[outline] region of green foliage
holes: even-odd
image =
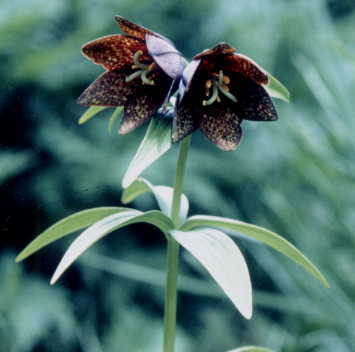
[[[302,266],[310,273],[320,281],[322,282],[325,287],[330,287],[327,281],[317,268],[313,265],[311,261],[307,258],[296,248],[290,243],[279,235],[264,228],[243,222],[231,219],[219,217],[211,216],[198,215],[190,217],[182,227],[182,230],[188,231],[189,230],[205,226],[210,226],[220,228],[224,230],[229,230],[237,232],[258,240],[266,244],[280,252],[296,262],[297,263]]]
[[[128,188],[124,189],[121,199],[122,203],[125,204],[130,202],[140,195],[147,192],[152,192],[157,202],[160,209],[165,215],[169,216],[171,215],[171,211],[173,195],[173,188],[165,186],[154,186],[148,181],[143,178],[139,178],[131,184]],[[186,195],[182,194],[181,198],[180,211],[180,218],[183,223],[186,220],[189,208],[189,202]]]
[[[173,238],[193,255],[207,270],[245,318],[250,319],[252,315],[252,291],[248,268],[244,258],[239,249],[229,236],[218,230],[207,228],[201,228],[194,231],[180,231],[174,230],[170,232]]]
[[[145,136],[142,141],[134,157],[130,163],[122,181],[122,187],[126,188],[149,166],[166,152],[170,149],[172,143],[171,140],[171,120],[167,118],[155,118],[151,120]]]
[[[127,211],[127,208],[111,207],[103,207],[99,208],[87,209],[71,215],[59,221],[43,232],[25,248],[21,252],[16,258],[17,262],[21,261],[42,248],[65,236],[74,232],[80,230],[93,224],[105,217],[120,212]]]
[[[221,153],[197,133],[193,139],[185,191],[191,201],[192,212],[222,215],[261,225],[282,234],[317,264],[332,285],[329,290],[322,289],[291,262],[261,246],[242,240],[238,242],[247,256],[253,282],[257,283],[255,297],[256,314],[248,324],[241,323],[230,305],[221,300],[222,295],[209,284],[203,296],[204,286],[186,284],[195,294],[183,290],[184,313],[179,315],[183,351],[221,351],[252,343],[287,352],[319,351],[351,352],[354,344],[353,314],[355,282],[353,275],[354,225],[352,191],[354,183],[355,147],[353,135],[355,103],[353,98],[355,69],[353,38],[355,13],[353,2],[347,0],[347,12],[341,9],[343,2],[319,0],[290,2],[285,0],[247,1],[175,1],[83,1],[4,0],[0,13],[0,73],[2,80],[0,99],[2,148],[7,157],[1,165],[2,197],[2,248],[21,248],[42,229],[69,213],[82,209],[116,202],[119,194],[118,185],[127,164],[145,132],[146,126],[128,136],[107,135],[107,123],[111,113],[108,109],[80,129],[75,123],[84,110],[74,104],[78,95],[102,71],[81,57],[80,48],[83,43],[103,35],[118,32],[112,17],[121,14],[170,37],[188,57],[223,40],[235,46],[285,83],[292,93],[291,104],[278,104],[280,121],[261,125],[243,121],[245,137],[237,153]],[[160,319],[161,288],[135,281],[105,273],[111,268],[95,270],[83,261],[68,277],[68,282],[83,280],[86,287],[81,290],[71,284],[61,287],[47,288],[48,272],[41,278],[26,274],[19,281],[23,295],[9,294],[18,309],[27,310],[21,322],[2,294],[0,321],[1,343],[7,343],[5,351],[24,351],[17,342],[20,329],[38,320],[33,308],[29,309],[29,297],[33,298],[37,313],[46,318],[47,305],[43,305],[32,289],[36,282],[54,308],[53,316],[69,309],[83,342],[78,347],[78,340],[68,329],[61,335],[49,319],[38,325],[38,334],[28,334],[26,350],[65,351],[109,351],[120,341],[125,351],[137,337],[137,331],[147,331],[155,340]],[[126,236],[111,236],[101,247],[105,255],[161,270],[165,267],[162,246],[148,227],[140,228]],[[157,160],[155,167],[145,169],[145,175],[156,184],[172,184],[174,156]],[[62,250],[61,244],[53,244],[44,260],[31,258],[27,268],[32,272],[54,267]],[[206,274],[187,255],[181,270],[199,280]],[[152,208],[152,199],[143,196],[134,200],[136,208]],[[79,302],[90,302],[85,306],[94,316],[78,315]],[[144,305],[139,304],[144,290]],[[0,269],[6,268],[2,260]]]

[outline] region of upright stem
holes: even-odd
[[[185,172],[188,153],[191,137],[191,135],[184,139],[181,143],[179,153],[176,170],[174,188],[172,204],[171,215],[172,220],[176,228],[180,225],[180,215],[179,217],[182,190]]]
[[[179,245],[172,237],[168,237],[167,252],[167,271],[165,296],[164,317],[164,352],[174,352],[174,348],[176,324],[177,292],[178,261],[179,249]],[[182,189],[184,177],[189,146],[191,137],[188,136],[181,142],[177,164],[175,179],[171,213],[172,220],[176,228],[180,226],[180,209]]]

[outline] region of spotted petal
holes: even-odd
[[[205,136],[209,139],[221,149],[225,151],[231,151],[236,149],[241,140],[242,134],[242,130],[240,126],[241,121],[236,114],[229,106],[221,109],[219,104],[212,104],[210,107],[203,109],[200,123],[200,127]]]
[[[199,121],[190,104],[185,100],[184,103],[180,104],[178,103],[176,107],[176,111],[173,122],[172,133],[172,138],[173,142],[177,142],[181,140],[188,135],[194,132],[199,126]]]
[[[252,60],[246,56],[240,54],[236,54],[226,56],[224,60],[224,68],[226,71],[230,71],[239,73],[251,79],[259,84],[268,84],[268,76],[266,72],[258,65]]]
[[[105,36],[90,42],[86,44],[82,47],[82,51],[85,56],[95,63],[102,66],[108,70],[116,70],[120,69],[126,65],[131,65],[133,62],[133,56],[136,51],[141,50],[143,54],[140,59],[142,61],[149,60],[144,44],[139,40],[131,37],[120,35],[108,35],[110,36]]]
[[[124,114],[119,131],[120,134],[125,134],[130,132],[139,126],[148,119],[157,113],[158,109],[162,106],[166,98],[167,93],[172,82],[170,78],[166,76],[162,70],[155,72],[154,79],[156,83],[155,85],[141,85],[136,89],[134,94],[125,102]]]
[[[145,35],[149,33],[149,34],[153,34],[154,33],[144,27],[136,24],[122,17],[117,15],[115,18],[121,30],[126,34],[132,37],[137,38],[141,40],[145,40]]]
[[[134,81],[129,83],[129,84],[125,82],[126,74],[120,71],[107,71],[101,75],[82,93],[78,99],[78,103],[85,106],[118,106],[123,105],[127,102],[127,97],[131,95],[135,92],[136,86],[136,82]]]
[[[231,91],[237,98],[237,104],[231,104],[231,108],[235,111],[239,118],[242,119],[257,121],[274,121],[278,119],[277,112],[271,98],[263,87],[252,80],[240,74],[230,74],[231,82]]]

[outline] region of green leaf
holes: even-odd
[[[277,234],[261,227],[251,224],[227,218],[203,215],[196,215],[198,216],[193,216],[187,219],[186,223],[182,226],[182,230],[187,231],[197,227],[211,226],[226,230],[236,231],[258,240],[270,246],[288,257],[300,265],[316,278],[322,282],[324,286],[329,287],[329,284],[325,278],[311,261],[305,256],[294,246],[284,238]]]
[[[108,107],[105,106],[92,106],[88,108],[80,118],[78,121],[79,124],[83,124],[100,112]]]
[[[263,86],[270,96],[276,98],[289,102],[290,98],[290,94],[286,87],[279,81],[269,73],[267,73],[268,75],[269,80],[268,84]]]
[[[171,220],[159,211],[149,211],[145,213],[137,210],[129,210],[116,214],[108,216],[92,225],[77,237],[70,246],[59,264],[51,280],[51,284],[54,284],[58,279],[71,264],[87,249],[99,240],[108,234],[118,229],[128,225],[140,222],[150,223],[156,226],[164,232],[167,232],[173,228]]]
[[[267,348],[256,346],[246,346],[242,347],[228,351],[229,352],[273,352],[272,350]]]
[[[108,126],[108,132],[111,133],[114,125],[121,115],[122,111],[123,111],[123,107],[117,107],[114,111],[110,118]]]
[[[171,119],[156,117],[151,120],[145,136],[140,145],[123,178],[122,185],[123,188],[127,188],[143,171],[161,156],[170,149],[172,143],[171,140]]]
[[[248,268],[244,258],[238,247],[231,238],[224,233],[214,229],[206,228],[202,228],[194,231],[180,231],[174,230],[170,231],[171,236],[194,256],[207,270],[240,312],[245,318],[250,319],[252,315],[252,291]]]
[[[122,203],[126,204],[132,201],[137,197],[142,194],[148,192],[152,192],[162,212],[167,216],[171,216],[171,208],[173,196],[173,188],[165,186],[153,186],[150,182],[143,178],[140,178],[135,181],[127,188],[124,191],[121,199]],[[180,211],[180,217],[182,222],[185,221],[187,216],[189,207],[189,203],[186,195],[182,194],[181,200]]]
[[[69,234],[89,226],[107,216],[113,214],[128,210],[128,208],[114,207],[101,207],[84,210],[71,215],[61,220],[53,225],[43,232],[24,248],[16,258],[16,263],[24,259],[51,243]]]

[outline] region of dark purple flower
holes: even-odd
[[[87,106],[124,106],[124,115],[119,130],[119,134],[125,134],[131,131],[153,116],[166,101],[173,92],[177,82],[186,64],[184,59],[174,46],[170,40],[158,34],[116,15],[115,19],[124,34],[120,35],[108,35],[85,44],[82,49],[84,55],[95,63],[104,67],[106,71],[93,82],[81,95],[78,99],[79,104]]]
[[[235,49],[225,43],[221,43],[211,49],[206,50],[199,54],[188,64],[183,73],[179,88],[179,94],[174,116],[172,138],[175,143],[199,128],[214,143],[221,149],[227,151],[234,150],[240,142],[242,135],[242,130],[240,126],[242,120],[265,121],[272,121],[277,119],[277,113],[270,97],[263,86],[269,83],[268,75],[259,66],[246,56],[236,53]]]

